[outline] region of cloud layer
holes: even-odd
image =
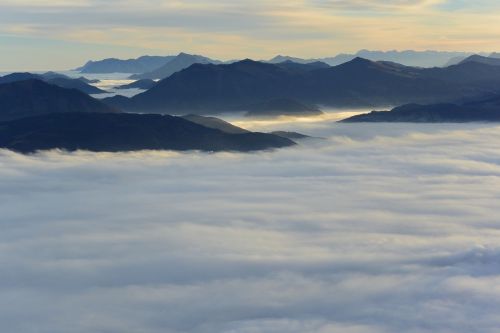
[[[496,144],[500,140],[499,127],[483,125],[442,126],[356,125],[314,125],[307,123],[296,127],[329,138],[295,148],[255,154],[217,154],[154,152],[107,154],[50,152],[29,156],[0,151],[0,267],[0,325],[6,331],[21,333],[162,332],[234,332],[423,333],[494,333],[500,326],[500,290],[498,204],[500,197],[500,152]]]
[[[216,58],[227,59],[251,57],[256,59],[267,58],[283,53],[303,57],[331,56],[343,52],[354,52],[360,49],[430,49],[468,51],[496,51],[496,42],[500,36],[498,2],[490,0],[467,2],[456,0],[402,0],[380,1],[364,0],[346,1],[342,0],[246,1],[218,0],[175,1],[155,0],[148,1],[128,0],[62,0],[50,1],[28,0],[16,1],[9,0],[0,2],[0,61],[2,70],[42,68],[62,69],[73,68],[92,58],[113,57],[132,57],[146,53],[175,54],[181,51],[204,54]],[[24,52],[39,55],[29,59],[19,58]],[[57,42],[57,52],[52,44]]]

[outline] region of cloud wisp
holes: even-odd
[[[499,127],[482,125],[426,126],[362,125],[342,124],[312,132],[329,138],[313,145],[257,154],[144,152],[121,154],[68,153],[55,151],[26,156],[0,151],[0,251],[0,323],[3,330],[20,333],[163,332],[213,333],[268,332],[436,333],[493,333],[499,328],[500,290],[498,203],[500,196],[500,151],[495,143],[500,140]]]
[[[203,0],[189,1],[87,0],[69,1],[9,0],[0,2],[0,50],[5,49],[0,59],[5,70],[49,64],[55,69],[75,67],[88,60],[103,57],[134,57],[145,53],[172,54],[184,51],[227,60],[248,57],[259,59],[269,58],[279,54],[288,54],[303,57],[333,56],[339,53],[355,52],[361,49],[430,49],[464,51],[494,51],[500,32],[497,2],[486,0],[466,3],[456,0],[401,0],[381,1],[363,0],[347,1],[343,0],[265,1],[213,1]],[[9,54],[35,53],[40,56],[29,62]],[[54,50],[45,50],[58,41],[58,53],[54,60]]]

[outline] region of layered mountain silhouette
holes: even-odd
[[[42,150],[52,149],[102,151],[114,152],[118,151],[151,150],[175,150],[179,151],[190,150],[215,151],[250,151],[285,147],[295,145],[293,141],[276,135],[260,133],[250,133],[232,134],[200,125],[182,118],[166,115],[140,114],[86,113],[52,113],[41,116],[31,117],[5,122],[0,122],[0,147],[26,153]]]
[[[110,107],[95,99],[75,89],[66,89],[35,79],[0,84],[0,121],[10,120],[55,112],[117,112],[114,108]]]
[[[489,65],[496,66],[500,66],[500,58],[489,56],[491,57],[487,57],[479,55],[473,55],[469,57],[468,57],[460,62],[461,63],[472,62],[476,62]]]
[[[500,83],[500,66],[491,66],[483,63],[469,62],[445,68],[421,68],[405,66],[390,62],[376,62],[360,58],[356,58],[348,62],[337,66],[307,70],[297,70],[288,66],[245,60],[225,65],[195,64],[157,83],[153,88],[129,99],[121,96],[104,100],[108,104],[128,111],[182,114],[205,114],[236,111],[245,111],[248,106],[280,99],[294,100],[305,105],[322,105],[332,107],[382,107],[412,103],[428,104],[440,102],[451,102],[462,98],[476,96],[494,90]]]
[[[44,74],[35,74],[25,72],[27,73],[14,73],[6,75],[0,78],[0,84],[26,80],[32,80],[34,79],[44,81],[50,84],[56,85],[63,88],[72,89],[76,89],[84,93],[89,94],[99,94],[107,92],[96,87],[91,85],[84,80],[80,79],[73,79],[61,74],[52,72],[48,72]]]
[[[181,53],[175,57],[171,59],[162,66],[154,70],[140,74],[136,74],[129,77],[136,80],[145,79],[163,79],[168,77],[175,73],[180,71],[194,64],[210,64],[221,63],[218,61],[214,60],[198,55],[192,55],[184,53]]]
[[[145,73],[156,69],[162,66],[175,56],[143,56],[136,59],[131,59],[123,60],[114,58],[110,58],[97,61],[89,61],[83,66],[76,69],[82,73]]]
[[[374,61],[388,61],[403,64],[408,66],[425,67],[441,67],[458,63],[467,57],[473,55],[473,53],[463,52],[428,51],[416,51],[412,50],[400,51],[381,51],[361,50],[354,54],[341,54],[331,57],[308,59],[279,55],[268,61],[271,63],[279,63],[285,61],[292,61],[296,63],[309,63],[319,61],[323,62],[331,66],[336,66],[359,57]],[[453,63],[450,63],[451,59],[454,59]]]
[[[500,122],[500,96],[494,96],[486,99],[468,102],[460,104],[444,103],[425,105],[413,104],[409,104],[394,108],[390,111],[374,111],[370,113],[359,115],[343,120],[343,122],[416,122],[420,123],[459,122],[487,121]]]
[[[72,79],[72,78],[68,76],[57,72],[50,71],[40,75],[46,80],[51,80],[49,79],[59,78]],[[86,83],[89,84],[99,83],[101,81],[97,79],[88,79],[83,76],[81,76],[77,78],[76,79]]]
[[[145,90],[149,89],[156,85],[156,83],[154,80],[148,79],[141,79],[143,80],[138,80],[126,85],[117,86],[116,89],[128,89],[135,88]]]

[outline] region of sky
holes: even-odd
[[[500,198],[500,128],[495,124],[338,124],[323,120],[318,122],[257,124],[248,123],[254,130],[291,129],[326,138],[282,150],[254,153],[186,153],[164,152],[104,153],[50,151],[27,156],[0,149],[0,230],[0,323],[3,331],[21,333],[340,333],[497,333],[500,326],[500,230],[498,224],[498,202]]]
[[[473,51],[500,51],[500,3],[495,0],[388,0],[384,1],[364,0],[217,0],[0,0],[0,71],[23,70],[60,70],[78,67],[87,61],[110,57],[129,58],[146,54],[157,55],[172,55],[183,51],[225,60],[246,58],[265,59],[281,54],[304,57],[324,57],[362,49],[385,50],[397,49]]]

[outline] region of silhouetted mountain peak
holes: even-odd
[[[141,114],[83,113],[52,113],[44,115],[20,119],[1,123],[0,130],[0,147],[22,152],[33,152],[39,150],[56,149],[102,151],[133,151],[146,149],[161,150],[245,151],[251,151],[285,147],[296,145],[292,140],[279,136],[271,134],[247,132],[235,134],[228,133],[214,128],[210,128],[182,118],[168,115]]]
[[[109,107],[97,100],[75,89],[67,89],[56,86],[37,79],[30,79],[28,80],[18,81],[2,84],[0,84],[0,121],[7,120],[55,112],[116,112],[115,109]]]
[[[477,63],[494,66],[500,66],[500,58],[491,57],[487,57],[479,55],[476,54],[468,57],[462,61],[461,60],[460,64],[473,63]]]

